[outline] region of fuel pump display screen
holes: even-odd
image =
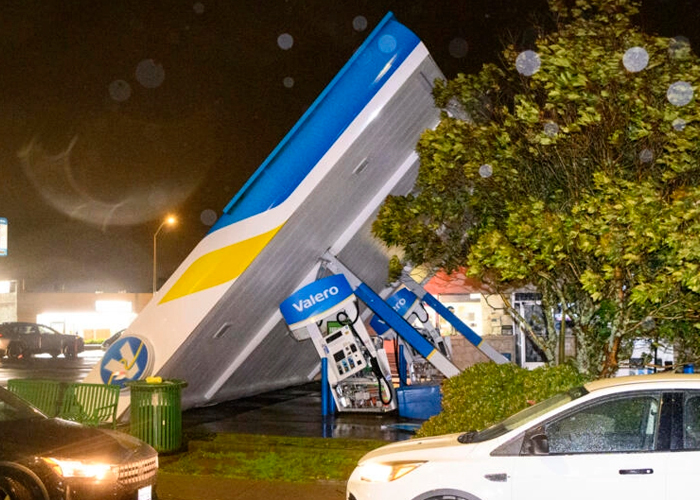
[[[356,340],[349,326],[342,326],[341,328],[328,335],[324,340],[334,361],[333,365],[339,380],[344,379],[360,371],[367,366],[366,362],[360,350]]]
[[[343,334],[341,330],[340,332],[338,332],[328,336],[326,339],[326,343],[329,344],[334,342],[343,336]]]

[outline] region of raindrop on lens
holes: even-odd
[[[200,15],[204,13],[205,9],[204,5],[200,2],[198,2],[193,5],[193,9],[196,14],[200,14]]]
[[[448,50],[451,56],[455,58],[462,58],[466,56],[468,52],[468,42],[464,38],[459,37],[455,38],[449,43]]]
[[[384,53],[390,53],[394,52],[397,46],[397,42],[394,36],[390,35],[384,35],[379,39],[378,44],[379,50]]]
[[[677,59],[685,59],[690,56],[691,48],[690,42],[688,38],[683,36],[677,36],[672,38],[669,45],[669,54],[672,58]]]
[[[492,166],[489,164],[484,164],[480,166],[479,170],[479,174],[482,178],[486,178],[491,177],[492,173],[493,173]]]
[[[694,95],[693,87],[688,83],[681,80],[670,85],[667,94],[667,98],[670,103],[676,106],[684,106],[690,103]]]
[[[138,82],[145,88],[153,89],[158,87],[163,83],[165,76],[164,70],[162,65],[157,63],[152,59],[147,59],[140,62],[137,66],[135,75]]]
[[[649,62],[649,54],[643,47],[632,47],[626,51],[623,57],[623,64],[628,71],[633,72],[639,72],[646,68]]]
[[[294,85],[294,79],[291,77],[286,77],[283,79],[283,83],[284,87],[288,88],[292,88]]]
[[[549,137],[554,137],[558,134],[559,130],[559,128],[557,124],[553,122],[548,122],[544,124],[544,133]]]
[[[448,102],[445,109],[450,117],[469,123],[473,123],[471,117],[462,104],[457,99],[453,97]]]
[[[353,19],[352,23],[354,30],[355,30],[359,32],[363,31],[367,28],[368,24],[368,23],[367,19],[363,16],[357,16]]]
[[[676,118],[672,123],[673,128],[677,131],[683,131],[687,124],[687,123],[684,119],[680,118]]]
[[[277,42],[278,46],[283,50],[288,50],[292,48],[294,41],[292,35],[291,35],[287,33],[284,33],[278,36]]]
[[[652,162],[653,158],[653,152],[649,149],[644,149],[640,152],[639,157],[640,161],[644,163],[648,163]]]
[[[210,209],[205,209],[207,210],[202,211],[200,215],[200,219],[203,224],[207,226],[212,226],[217,220],[217,214],[214,210]]]
[[[530,49],[519,54],[516,59],[516,68],[518,72],[525,76],[532,76],[541,68],[541,60],[538,54]]]
[[[122,80],[115,80],[109,84],[108,89],[111,98],[118,102],[123,102],[129,99],[131,95],[131,87],[126,81]]]

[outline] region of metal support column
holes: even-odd
[[[467,325],[461,321],[458,317],[429,293],[404,270],[401,280],[404,285],[408,288],[421,300],[447,321],[462,335],[471,343],[484,353],[485,355],[498,364],[510,363],[507,358],[497,351]]]

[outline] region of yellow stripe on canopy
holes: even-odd
[[[173,300],[222,284],[235,279],[241,275],[279,230],[281,226],[270,231],[248,239],[213,251],[195,260],[167,292],[160,302],[160,304]]]

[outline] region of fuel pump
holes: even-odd
[[[359,303],[345,277],[339,274],[320,279],[302,288],[282,302],[280,310],[294,337],[298,340],[311,339],[320,357],[327,360],[329,382],[334,400],[339,411],[356,411],[379,412],[394,410],[396,405],[388,359],[382,346],[376,345],[368,333],[360,317]]]
[[[407,288],[402,288],[386,299],[386,303],[414,327],[417,332],[449,359],[451,358],[451,346],[448,338],[443,338],[434,326],[430,323],[428,314],[418,297]],[[397,346],[403,344],[403,351],[408,370],[408,376],[413,384],[442,378],[442,374],[409,344],[399,337],[395,333],[379,316],[374,315],[370,322],[371,327],[381,337],[388,340],[395,340]]]

